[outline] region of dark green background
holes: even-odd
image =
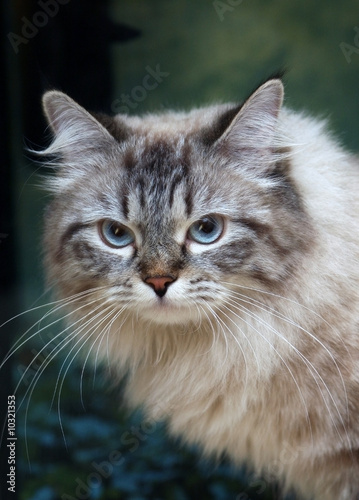
[[[132,111],[138,113],[167,108],[181,109],[221,101],[239,101],[249,94],[256,85],[271,74],[285,68],[286,105],[328,118],[340,141],[358,151],[359,115],[358,81],[359,63],[359,10],[357,0],[332,1],[245,0],[231,8],[231,2],[154,0],[114,1],[109,2],[109,15],[113,21],[127,24],[140,30],[141,36],[125,43],[112,43],[110,49],[112,92],[109,101],[111,109],[124,93],[131,95],[147,74],[147,66],[169,73]],[[85,411],[80,403],[81,367],[75,363],[69,368],[61,398],[61,414],[68,451],[65,447],[58,416],[57,397],[51,410],[50,405],[60,367],[66,355],[59,355],[40,379],[29,403],[26,428],[31,469],[27,466],[25,442],[25,402],[18,415],[18,481],[21,500],[56,500],[66,493],[75,497],[77,477],[86,482],[94,469],[90,462],[106,460],[114,449],[122,450],[126,464],[116,468],[87,498],[116,499],[227,499],[236,500],[277,498],[278,492],[266,481],[259,483],[230,468],[226,462],[217,464],[200,461],[197,453],[163,437],[163,427],[159,425],[141,441],[135,451],[122,435],[140,427],[144,419],[139,413],[129,418],[121,407],[119,389],[110,389],[100,373],[93,385],[93,369],[85,369],[83,393]],[[48,195],[37,187],[39,181],[37,168],[24,150],[24,131],[20,117],[23,104],[17,97],[27,84],[25,74],[18,69],[24,66],[23,54],[15,55],[4,33],[8,61],[8,84],[11,88],[11,138],[13,207],[15,216],[11,237],[15,244],[17,279],[12,291],[18,312],[49,301],[50,295],[42,296],[44,289],[41,264],[41,238],[43,209]],[[16,354],[13,369],[15,381],[48,336],[30,342]],[[28,313],[12,324],[11,336],[17,337],[41,317],[41,310]],[[10,18],[19,20],[28,2],[17,2]],[[28,387],[23,383],[19,390],[18,403]],[[59,331],[55,326],[47,328],[52,336]],[[72,76],[81,79],[81,67]],[[85,65],[91,66],[91,53]],[[90,78],[83,85],[94,85]],[[102,90],[97,82],[94,92]],[[86,24],[86,10],[81,21]],[[26,49],[36,42],[32,39]],[[42,113],[38,103],[37,112]]]

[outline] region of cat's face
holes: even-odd
[[[262,288],[283,285],[305,243],[305,220],[299,197],[288,176],[288,169],[275,146],[274,131],[282,97],[282,87],[279,81],[272,81],[261,87],[242,107],[218,106],[185,114],[171,113],[141,118],[118,117],[114,120],[101,116],[95,119],[63,94],[52,92],[45,96],[45,110],[56,136],[55,141],[48,151],[61,156],[54,186],[55,196],[46,216],[46,233],[45,237],[48,273],[62,296],[68,297],[97,288],[106,303],[114,303],[122,315],[133,314],[139,318],[164,324],[194,322],[207,317],[222,304],[230,301],[232,284],[237,283]],[[261,113],[261,126],[255,117]]]

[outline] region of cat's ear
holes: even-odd
[[[278,116],[283,102],[284,91],[282,82],[278,79],[273,79],[268,81],[258,88],[245,102],[222,135],[217,141],[217,146],[224,148],[231,154],[247,149],[256,150],[264,150],[275,146],[274,141],[276,130]]]
[[[118,150],[118,143],[108,130],[93,116],[64,93],[56,91],[49,91],[43,95],[43,110],[54,135],[54,140],[44,151],[36,152],[40,156],[45,157],[47,166],[53,168],[56,175],[47,177],[46,185],[47,189],[57,193],[67,188],[83,176],[96,171],[98,167],[104,160],[104,155],[111,156],[113,151]]]
[[[65,153],[70,150],[72,154],[82,151],[85,147],[87,150],[93,146],[98,146],[105,142],[114,141],[113,136],[107,131],[108,130],[88,112],[68,96],[62,92],[56,91],[49,91],[44,94],[42,102],[44,113],[51,128],[55,136],[55,140],[51,146],[46,150],[46,154],[59,153]]]

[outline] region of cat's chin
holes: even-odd
[[[141,317],[147,321],[149,320],[155,323],[163,325],[182,325],[190,323],[199,321],[199,315],[197,310],[186,307],[179,307],[171,305],[166,304],[166,305],[159,304],[154,306],[142,309],[139,314]]]

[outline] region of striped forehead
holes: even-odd
[[[137,148],[136,155],[133,151],[126,154],[126,168],[128,177],[128,190],[126,194],[127,204],[124,210],[129,218],[140,209],[142,215],[152,216],[156,215],[165,218],[169,211],[179,213],[181,212],[188,217],[192,209],[192,198],[189,185],[190,148],[187,143],[179,142],[172,144],[161,140],[150,144],[145,144],[141,149]]]

